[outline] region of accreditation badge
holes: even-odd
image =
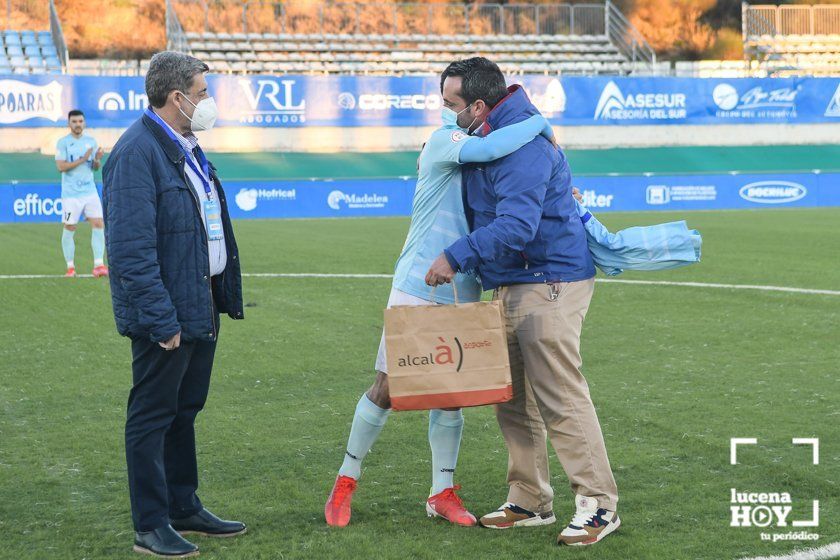
[[[208,240],[220,240],[224,238],[222,225],[220,205],[218,201],[214,199],[205,199],[203,202]]]

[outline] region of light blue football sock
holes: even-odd
[[[75,246],[74,239],[75,231],[71,231],[63,227],[62,232],[63,230],[61,241],[64,257],[67,264],[68,268],[74,265],[74,260]]]
[[[104,228],[93,228],[92,230],[91,245],[93,253],[94,262],[94,266],[104,265],[104,255],[105,245]]]
[[[454,476],[460,445],[464,422],[462,410],[450,411],[439,409],[432,409],[429,414],[429,429],[428,436],[432,454],[432,466],[433,470],[432,483],[432,494],[437,494],[454,485]]]
[[[361,473],[361,463],[378,437],[387,420],[390,410],[380,408],[375,404],[364,394],[358,402],[351,428],[343,464],[339,470],[339,475],[346,476],[358,480]]]

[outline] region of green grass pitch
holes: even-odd
[[[322,509],[340,463],[355,403],[370,382],[390,282],[386,279],[263,278],[245,277],[246,321],[224,320],[209,401],[197,424],[202,499],[214,512],[249,523],[250,534],[231,540],[196,539],[205,558],[242,560],[407,558],[436,559],[518,558],[609,559],[728,559],[775,554],[840,541],[840,296],[679,286],[598,283],[583,333],[584,370],[599,414],[620,493],[621,530],[594,547],[575,549],[554,546],[556,534],[572,514],[571,494],[559,463],[552,457],[557,525],[504,531],[456,528],[426,517],[423,506],[431,482],[426,413],[394,413],[365,464],[350,526],[340,531],[325,526]],[[122,428],[130,380],[129,342],[116,334],[105,280],[0,278],[0,559],[133,559]],[[704,235],[703,263],[667,273],[625,274],[624,278],[840,289],[839,208],[755,211],[602,214],[601,218],[611,229],[684,218]],[[354,220],[239,221],[235,223],[245,272],[390,273],[408,227],[406,218]],[[456,480],[467,507],[480,516],[505,500],[506,451],[491,407],[468,409]],[[770,529],[729,527],[729,490],[791,493],[795,519],[808,517],[811,499],[820,499],[819,542],[761,542],[759,533]],[[0,275],[63,273],[59,224],[0,225]],[[77,235],[77,266],[82,273],[90,270],[89,228],[82,224]],[[741,449],[741,465],[729,465],[729,438],[757,437],[759,445]],[[811,465],[809,447],[790,445],[793,437],[820,437],[820,465]]]

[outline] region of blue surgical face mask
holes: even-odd
[[[448,126],[457,127],[457,123],[458,113],[447,107],[442,108],[442,120],[444,126]]]
[[[457,112],[445,106],[442,110],[442,119],[444,126],[451,126],[459,128],[465,132],[467,132],[468,129],[459,126],[457,121],[460,114],[469,109],[470,105],[467,105],[461,112]]]

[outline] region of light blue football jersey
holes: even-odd
[[[70,134],[60,139],[57,144],[55,159],[72,163],[83,157],[88,148],[93,148],[87,162],[69,171],[61,173],[61,198],[75,198],[97,194],[92,165],[98,146],[96,140],[84,134],[79,139]]]
[[[419,172],[413,202],[411,223],[405,244],[396,265],[393,288],[423,299],[444,303],[455,303],[452,284],[445,284],[436,288],[433,298],[431,289],[424,281],[430,265],[452,243],[469,234],[469,230],[463,207],[461,172],[459,161],[460,151],[469,136],[455,126],[444,126],[435,131],[422,150],[419,163]],[[456,285],[459,302],[472,302],[479,301],[482,289],[475,275],[458,273],[453,281]]]

